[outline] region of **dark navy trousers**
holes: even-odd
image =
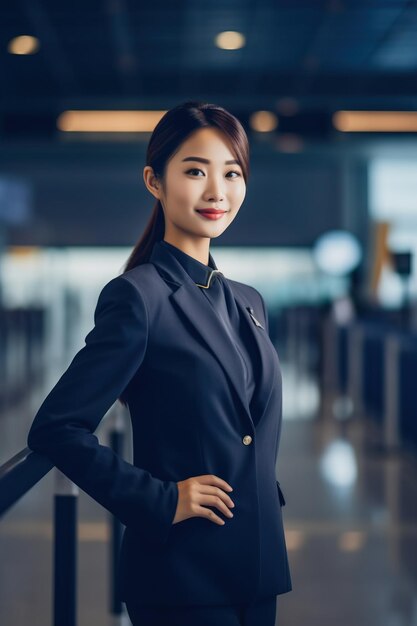
[[[126,603],[127,611],[133,626],[276,626],[277,595],[266,598],[260,599],[248,605],[231,606],[225,605],[195,606],[149,607],[136,605],[132,602]]]

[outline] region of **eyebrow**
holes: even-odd
[[[182,162],[189,161],[195,161],[207,164],[211,164],[210,160],[203,158],[194,156],[190,156],[183,159],[182,158]],[[226,163],[224,164],[235,164],[240,165],[238,161],[236,160],[229,160],[224,162]]]

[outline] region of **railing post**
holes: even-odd
[[[383,433],[384,443],[386,450],[395,450],[400,447],[399,420],[399,391],[398,387],[399,377],[399,370],[400,342],[399,337],[393,334],[387,336],[385,340],[385,352],[384,356],[385,360],[385,371],[384,376],[385,380],[384,399],[384,429]]]
[[[363,351],[364,329],[360,323],[353,323],[348,330],[348,339],[349,343],[348,350],[348,392],[353,404],[353,411],[355,416],[361,418],[364,412],[363,401],[363,378],[364,374],[363,367]]]
[[[111,532],[110,553],[110,605],[109,609],[112,614],[120,616],[123,612],[123,608],[117,583],[117,568],[121,545],[123,530],[123,525],[117,517],[110,515]],[[112,409],[109,417],[111,425],[109,432],[110,447],[119,456],[123,457],[124,441],[126,423],[123,406],[117,402]]]
[[[330,314],[327,314],[323,321],[323,367],[322,371],[323,381],[323,388],[332,395],[337,391],[337,379],[336,375],[338,359],[337,328],[336,323]]]
[[[77,620],[77,604],[76,600],[77,574],[77,500],[79,491],[78,487],[59,470],[55,467],[54,525],[54,626],[76,626]]]

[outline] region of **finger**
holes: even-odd
[[[218,516],[215,512],[210,509],[208,509],[205,507],[198,505],[196,507],[196,515],[202,517],[206,518],[213,522],[218,524],[219,525],[224,525],[225,521]]]
[[[201,494],[199,500],[199,504],[209,505],[215,507],[221,511],[225,515],[230,518],[234,515],[223,501],[222,498],[217,495]]]
[[[212,474],[207,474],[209,475],[203,475],[198,478],[200,478],[202,483],[205,484],[212,484],[219,487],[228,492],[233,491],[233,488],[224,480],[217,476]]]
[[[222,498],[226,505],[234,509],[234,503],[230,497],[220,488],[209,485],[203,485],[205,486],[200,486],[199,491],[202,494],[216,495]]]

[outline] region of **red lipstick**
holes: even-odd
[[[207,219],[214,220],[220,219],[227,211],[223,210],[213,209],[196,209],[197,212],[205,218]]]

